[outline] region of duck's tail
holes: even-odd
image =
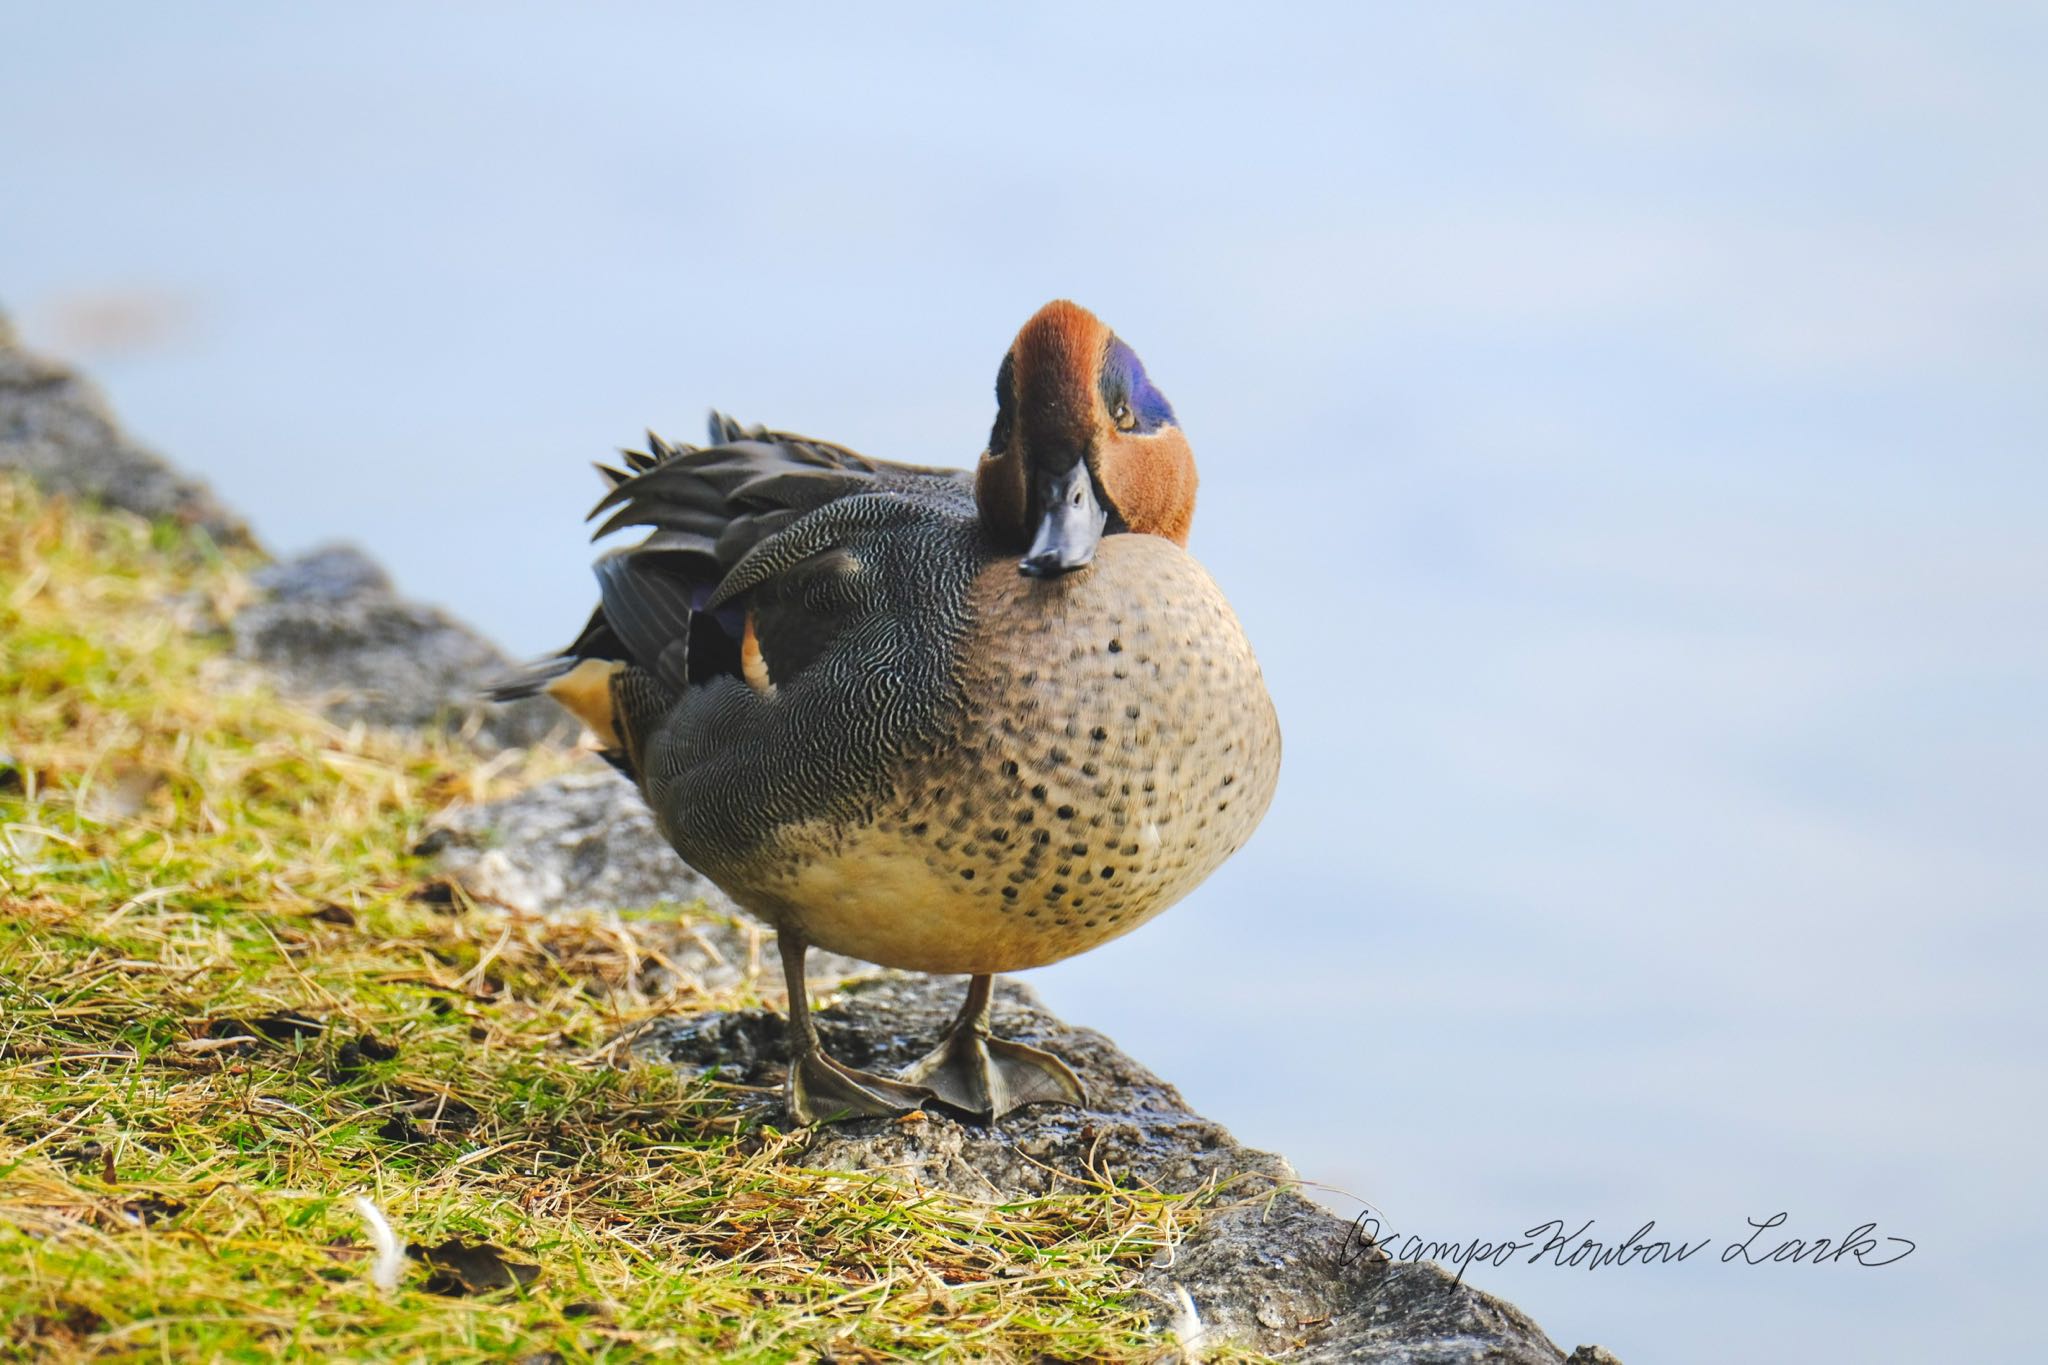
[[[598,741],[602,756],[631,780],[639,781],[646,741],[677,698],[645,670],[625,660],[563,655],[537,662],[520,673],[494,683],[486,691],[486,696],[501,703],[546,694],[578,718]]]
[[[513,674],[501,678],[487,685],[483,691],[484,698],[494,702],[509,703],[549,693],[553,685],[577,666],[580,661],[564,655],[557,655],[535,661]]]

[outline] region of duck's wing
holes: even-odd
[[[703,447],[672,445],[649,433],[649,452],[626,452],[627,469],[599,467],[614,486],[591,513],[592,519],[609,512],[593,539],[636,524],[656,528],[646,540],[624,553],[662,557],[664,571],[714,585],[757,545],[804,514],[844,497],[877,492],[910,492],[972,499],[971,477],[966,471],[872,459],[842,446],[758,427],[746,428],[716,412],[710,422],[713,444]]]
[[[632,735],[645,732],[693,684],[721,674],[743,675],[744,610],[718,589],[749,554],[804,516],[839,500],[875,494],[902,494],[926,503],[952,504],[972,514],[972,476],[965,471],[871,459],[842,446],[736,422],[713,412],[708,446],[673,445],[650,432],[647,451],[623,451],[623,467],[598,466],[612,486],[590,515],[604,518],[594,539],[634,525],[653,528],[640,543],[605,553],[595,564],[602,601],[570,648],[490,690],[501,701],[547,691],[579,715],[606,744],[609,755],[630,773],[634,766]]]

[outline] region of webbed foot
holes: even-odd
[[[791,1061],[785,1086],[785,1100],[790,1117],[799,1126],[859,1117],[892,1116],[912,1111],[937,1098],[929,1088],[845,1066],[824,1053],[811,1018],[803,970],[808,944],[800,931],[787,927],[777,936],[788,995],[788,1024]]]
[[[950,1033],[940,1047],[902,1072],[902,1080],[926,1087],[941,1103],[992,1120],[1030,1103],[1053,1102],[1086,1105],[1085,1088],[1070,1067],[1055,1054],[1012,1041],[967,1031]]]
[[[816,1048],[800,1053],[792,1060],[784,1093],[791,1118],[798,1124],[808,1125],[869,1116],[893,1116],[914,1110],[938,1098],[932,1089],[846,1066]]]
[[[899,1080],[926,1088],[937,1100],[959,1110],[993,1120],[1025,1105],[1046,1102],[1086,1105],[1086,1088],[1072,1069],[1054,1053],[988,1034],[988,1007],[991,978],[977,975],[971,982],[967,1001],[937,1048],[901,1073]]]

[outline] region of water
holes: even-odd
[[[2048,192],[2038,10],[1796,4],[1715,16],[1457,7],[1396,16],[1337,7],[1239,22],[1178,7],[742,18],[603,9],[9,6],[0,55],[0,294],[33,341],[89,363],[133,429],[215,483],[283,551],[344,535],[520,653],[564,643],[591,600],[579,517],[598,487],[584,465],[651,425],[688,437],[709,405],[913,461],[967,463],[987,431],[995,366],[1014,328],[1047,297],[1080,298],[1135,344],[1192,433],[1205,478],[1194,548],[1231,594],[1264,660],[1290,745],[1280,794],[1258,839],[1194,898],[1139,934],[1031,978],[1066,1017],[1104,1029],[1250,1141],[1286,1151],[1310,1178],[1372,1199],[1390,1226],[1441,1240],[1514,1237],[1550,1219],[1713,1243],[1683,1265],[1474,1267],[1567,1345],[1597,1338],[1633,1362],[1816,1358],[1909,1362],[2015,1353],[2039,1275],[2046,812]],[[1894,1266],[1721,1264],[1721,1250],[1782,1209],[1782,1236],[1839,1238],[1866,1221],[1918,1244]]]

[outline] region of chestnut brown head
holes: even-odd
[[[1197,479],[1191,451],[1165,396],[1152,384],[1136,354],[1088,310],[1063,300],[1047,304],[1025,324],[1003,361],[997,379],[998,411],[988,448],[977,469],[976,489],[981,518],[1004,548],[1021,553],[1020,571],[1031,576],[1053,577],[1089,564],[1102,534],[1155,534],[1185,545],[1194,507]]]

